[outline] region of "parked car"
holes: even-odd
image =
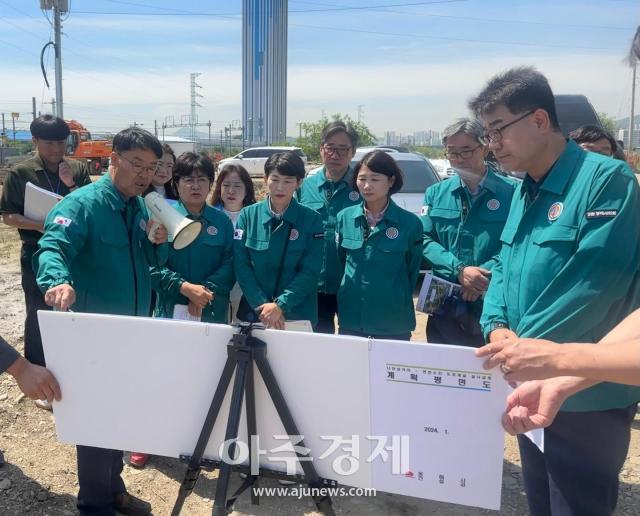
[[[438,174],[441,180],[447,179],[456,174],[453,168],[452,168],[448,159],[429,159],[430,164],[434,167]]]
[[[256,147],[247,149],[233,157],[224,159],[219,162],[219,169],[221,170],[226,166],[230,164],[241,165],[246,169],[251,177],[264,177],[264,166],[268,158],[274,154],[288,151],[292,151],[301,157],[306,166],[307,162],[307,158],[301,148],[297,147],[288,147],[282,146],[280,147],[272,146],[270,147]]]

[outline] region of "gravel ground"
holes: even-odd
[[[7,375],[0,377],[0,449],[4,450],[7,464],[0,468],[0,516],[37,515],[63,516],[76,514],[75,505],[77,483],[74,447],[57,443],[53,417],[50,413],[37,409],[31,401],[22,397],[13,379]],[[0,334],[22,352],[23,301],[18,263],[19,243],[16,232],[0,225]],[[398,515],[433,514],[445,516],[496,514],[496,512],[378,492],[376,497],[362,498],[333,498],[336,513],[344,515],[385,514]],[[171,511],[185,467],[174,459],[154,457],[145,470],[136,470],[126,465],[123,475],[130,492],[152,502],[154,514],[165,515]],[[640,515],[640,417],[636,417],[633,427],[630,454],[622,472],[618,515]],[[508,436],[505,440],[504,476],[501,515],[520,515],[528,513],[523,490],[519,458],[515,439]],[[252,506],[248,496],[243,496],[236,505],[234,514],[284,515],[295,514],[317,514],[311,501],[280,497],[262,498],[260,506]],[[216,473],[203,473],[194,491],[185,504],[182,514],[198,516],[211,514],[212,499],[215,495]],[[420,317],[414,339],[424,339],[425,319]],[[266,480],[263,486],[277,486],[273,480]]]

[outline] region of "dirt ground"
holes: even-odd
[[[29,400],[24,398],[11,376],[0,376],[0,449],[4,451],[7,464],[0,468],[0,516],[35,515],[64,516],[76,514],[75,501],[77,482],[74,447],[57,443],[53,414],[39,409]],[[16,232],[0,224],[0,334],[19,350],[23,351],[23,297],[20,285],[19,260],[19,242]],[[363,498],[334,498],[333,503],[337,514],[348,515],[382,514],[397,515],[433,514],[445,516],[470,516],[499,513],[491,511],[382,493],[375,497]],[[156,515],[169,515],[186,467],[173,459],[154,457],[144,471],[125,466],[123,475],[130,492],[151,502]],[[629,456],[622,472],[618,515],[640,515],[640,415],[634,422]],[[527,513],[516,440],[507,436],[505,440],[504,473],[501,515],[521,515]],[[234,514],[282,515],[317,514],[310,499],[279,498],[262,498],[260,506],[252,506],[248,495],[243,495],[236,504]],[[203,473],[182,511],[184,515],[204,516],[210,514],[216,485],[216,473]],[[420,318],[414,339],[424,340],[425,318]],[[265,480],[262,485],[269,487],[278,485],[272,480]]]

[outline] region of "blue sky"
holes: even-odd
[[[298,122],[317,120],[324,113],[347,113],[356,119],[358,106],[363,104],[364,120],[377,135],[389,129],[403,134],[426,129],[440,130],[452,119],[466,114],[466,101],[495,73],[518,64],[533,64],[548,76],[556,93],[584,93],[598,110],[622,118],[628,115],[631,95],[631,71],[623,60],[640,17],[639,0],[445,0],[429,2],[394,0],[289,0],[288,135],[296,135]],[[214,132],[241,116],[241,0],[199,0],[71,0],[71,12],[63,25],[63,58],[65,118],[76,118],[93,130],[117,130],[136,122],[153,129],[154,119],[160,124],[167,118],[189,114],[189,72],[199,72],[203,96],[198,114],[200,121],[212,120]],[[54,92],[53,51],[47,54],[47,69],[52,87],[48,91],[41,76],[39,61],[40,48],[52,37],[50,23],[39,9],[39,0],[0,0],[0,48],[3,57],[0,108],[4,112],[20,111],[19,127],[28,123],[32,97],[36,97],[38,110],[49,111]]]

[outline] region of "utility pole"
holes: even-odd
[[[33,120],[35,120],[37,116],[36,109],[36,98],[34,97],[32,97],[32,108]]]
[[[156,138],[158,137],[158,133],[157,120],[154,120],[154,134]]]
[[[207,124],[208,128],[208,145],[209,149],[211,152],[213,151],[211,137],[211,128],[212,124],[210,120],[209,120]]]
[[[204,97],[195,90],[202,87],[196,83],[196,78],[202,74],[200,73],[191,73],[190,76],[191,109],[190,123],[191,133],[191,138],[195,146],[196,136],[196,130],[197,118],[196,107],[202,107],[197,101],[198,97],[202,98]]]
[[[64,118],[63,113],[62,69],[61,27],[61,13],[68,13],[68,0],[40,0],[41,9],[53,11],[54,47],[55,49],[55,75],[56,97],[56,105],[57,109],[53,113],[60,118]]]
[[[635,113],[635,102],[636,80],[637,65],[638,59],[634,59],[633,62],[632,79],[631,102],[631,106],[628,135],[629,134],[628,148],[629,152],[633,152],[634,121]]]

